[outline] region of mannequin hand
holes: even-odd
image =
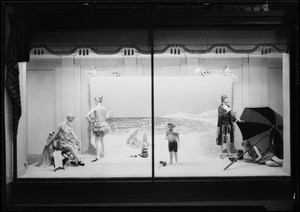
[[[223,107],[226,111],[227,113],[232,110],[231,109],[229,106],[225,105],[223,105]]]

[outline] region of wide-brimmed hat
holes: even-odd
[[[167,122],[167,126],[170,126],[175,127],[175,125],[174,124],[169,122],[168,124]]]

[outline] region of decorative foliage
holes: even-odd
[[[89,73],[89,77],[94,77],[98,76],[97,70],[96,70],[94,66],[92,66],[90,72]]]
[[[233,77],[233,74],[230,70],[229,65],[226,65],[225,69],[224,70],[224,75],[227,76]]]
[[[88,74],[90,79],[90,77],[96,77],[100,76],[107,77],[117,77],[121,74],[120,73],[119,71],[112,71],[111,73],[107,74],[103,75],[105,74],[99,74],[95,67],[93,66],[92,65],[91,69]]]

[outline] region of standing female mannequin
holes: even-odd
[[[86,115],[86,117],[92,124],[92,129],[95,136],[96,154],[96,159],[92,160],[92,162],[96,162],[97,161],[102,157],[104,157],[104,144],[103,139],[106,133],[109,131],[110,127],[108,123],[105,121],[108,119],[111,112],[107,112],[106,108],[102,105],[102,101],[103,97],[99,97],[95,97],[94,99],[96,106],[91,109]],[[91,119],[89,115],[94,114],[94,119]]]

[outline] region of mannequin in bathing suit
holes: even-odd
[[[92,125],[92,129],[95,136],[96,154],[96,158],[91,162],[94,162],[104,157],[104,152],[105,154],[104,147],[104,142],[103,140],[106,133],[110,130],[110,126],[106,121],[109,117],[111,113],[110,111],[107,112],[106,108],[102,105],[102,101],[103,97],[97,97],[93,99],[96,105],[96,106],[91,109],[86,115],[86,117]],[[94,119],[90,119],[90,115],[94,114]]]

